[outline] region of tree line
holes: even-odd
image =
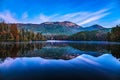
[[[16,42],[21,41],[33,41],[42,40],[46,40],[45,35],[44,37],[41,33],[37,32],[33,32],[32,30],[27,30],[23,28],[24,29],[19,29],[17,28],[17,24],[8,24],[3,21],[1,22],[0,23],[0,41],[18,41]]]
[[[120,25],[116,25],[116,27],[113,27],[110,33],[109,31],[107,34],[107,40],[109,41],[113,41],[120,42]]]
[[[71,36],[69,36],[68,40],[75,40],[80,41],[78,40],[83,41],[106,41],[107,40],[107,36],[106,32],[100,31],[94,30],[96,31],[83,31],[75,34]]]
[[[90,31],[85,31],[79,32],[75,34],[74,34],[71,36],[69,36],[68,40],[74,40],[87,41],[113,41],[120,42],[120,25],[117,25],[114,27],[109,31],[108,32],[103,30],[104,31],[100,30]]]

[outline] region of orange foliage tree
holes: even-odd
[[[19,41],[19,35],[18,31],[17,26],[16,24],[11,24],[10,29],[11,34],[12,33],[13,38],[15,41]]]

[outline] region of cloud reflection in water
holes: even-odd
[[[57,79],[59,78],[63,80],[64,79],[73,79],[73,80],[78,78],[81,79],[88,80],[86,79],[99,80],[105,80],[103,79],[110,80],[119,80],[120,78],[120,64],[119,60],[114,57],[110,54],[105,54],[101,56],[97,57],[95,57],[88,55],[84,54],[82,55],[70,60],[65,60],[59,59],[60,60],[51,59],[46,59],[38,57],[35,57],[27,58],[26,57],[20,58],[11,59],[13,58],[7,58],[2,62],[1,60],[0,67],[0,74],[2,74],[2,78],[6,80],[20,80],[18,79],[26,80],[31,79],[29,80],[36,79],[45,79],[43,80],[52,79]]]

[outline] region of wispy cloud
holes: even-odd
[[[85,20],[84,21],[79,23],[79,25],[83,25],[89,23],[100,19],[108,15],[110,13],[103,13],[105,14],[101,14],[99,15],[93,16]]]
[[[38,18],[40,18],[37,20],[40,20],[42,22],[46,22],[50,20],[50,17],[43,14],[40,14]]]
[[[94,21],[100,20],[102,18],[110,14],[108,11],[110,9],[101,9],[103,10],[99,10],[95,12],[86,12],[88,11],[84,12],[78,12],[65,14],[61,15],[62,14],[56,14],[48,16],[44,14],[41,14],[34,18],[33,21],[29,21],[32,22],[40,23],[50,21],[71,21],[76,23],[80,25],[88,24]]]
[[[22,19],[27,19],[28,17],[28,13],[26,12],[25,11],[22,15]]]
[[[109,11],[109,9],[102,9],[95,12],[91,12],[87,11],[83,12],[77,12],[65,14],[55,14],[48,16],[44,14],[40,13],[41,14],[37,15],[31,19],[28,19],[29,17],[28,13],[26,12],[23,13],[21,17],[21,19],[17,20],[14,16],[10,11],[6,11],[2,13],[0,13],[0,18],[3,18],[5,21],[13,23],[13,22],[15,23],[19,22],[28,23],[38,23],[47,22],[51,21],[49,22],[54,21],[70,21],[78,24],[82,26],[83,25],[89,24],[89,23],[98,21],[106,16],[110,14]]]
[[[15,18],[11,12],[7,11],[4,12],[0,13],[0,18],[4,19],[6,22],[11,23],[17,23],[19,21],[16,19]]]
[[[102,22],[102,25],[107,28],[115,27],[115,26],[120,24],[120,19],[118,19],[111,22],[112,23],[105,21],[107,22]]]

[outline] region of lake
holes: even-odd
[[[50,40],[49,41],[45,41],[25,42],[1,42],[0,45],[0,80],[69,80],[67,79],[72,80],[120,80],[120,43],[114,42],[108,42],[100,41],[102,42],[96,41],[58,41]]]

